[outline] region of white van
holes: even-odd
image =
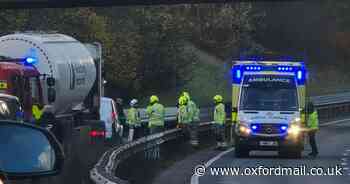
[[[116,106],[114,100],[110,98],[106,97],[102,97],[101,99],[100,114],[100,120],[105,122],[105,130],[106,130],[105,134],[105,138],[112,138],[113,132],[113,125],[115,128],[115,133],[120,136],[122,132],[123,128],[118,121],[118,116]]]

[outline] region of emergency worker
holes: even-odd
[[[146,112],[148,116],[149,120],[148,123],[148,127],[151,135],[152,134],[159,133],[163,131],[164,127],[164,122],[165,110],[163,105],[159,103],[159,99],[157,96],[153,95],[150,98],[150,103],[147,107]],[[154,159],[159,159],[160,157],[160,150],[159,145],[155,145],[153,149],[149,150],[149,151],[146,157]]]
[[[189,109],[190,109],[188,105],[188,101],[186,97],[185,96],[181,96],[178,103],[179,105],[177,115],[178,125],[177,127],[182,129],[182,131],[184,134],[186,139],[190,137],[190,126],[191,120],[190,113]]]
[[[34,101],[32,107],[32,115],[33,117],[32,122],[35,124],[39,123],[42,115],[43,113],[43,108],[41,104],[40,104],[36,101]]]
[[[198,126],[200,119],[199,114],[200,116],[200,111],[198,107],[195,103],[191,98],[189,93],[187,92],[183,92],[182,96],[186,98],[187,100],[187,105],[189,113],[189,121],[190,119],[189,127],[190,141],[191,145],[196,146],[198,146],[199,143],[198,138]]]
[[[311,102],[309,102],[307,106],[308,114],[308,119],[307,124],[309,140],[310,146],[311,144],[312,152],[308,154],[310,155],[308,156],[316,157],[318,154],[318,150],[316,142],[316,133],[318,132],[319,128],[318,114],[316,109],[315,108],[313,103]]]
[[[215,104],[214,115],[214,120],[215,132],[217,144],[217,148],[220,148],[218,149],[225,147],[225,141],[224,143],[225,137],[225,125],[226,117],[225,106],[223,102],[223,97],[220,95],[215,95],[213,99]]]
[[[133,141],[134,138],[139,138],[140,133],[141,123],[140,113],[138,109],[137,108],[138,100],[136,99],[132,99],[130,102],[130,109],[128,110],[127,117],[127,122],[129,129],[128,141],[130,142]]]

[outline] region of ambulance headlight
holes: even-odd
[[[250,135],[251,131],[252,131],[247,124],[240,122],[238,126],[238,131],[240,135],[246,136]]]
[[[297,117],[293,119],[292,122],[293,123],[300,123],[301,121],[302,120],[298,117]]]
[[[293,123],[293,125],[292,123],[288,129],[288,134],[291,135],[297,135],[301,132],[301,128],[299,124],[297,124]]]

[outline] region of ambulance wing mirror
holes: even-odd
[[[48,89],[48,102],[51,103],[55,102],[56,94],[56,92],[54,88],[50,87]]]

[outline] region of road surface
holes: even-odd
[[[317,158],[313,159],[306,156],[309,151],[310,153],[310,147],[306,146],[302,159],[287,159],[279,158],[275,152],[269,152],[257,151],[251,152],[251,157],[239,159],[234,157],[234,154],[232,150],[221,156],[211,159],[207,164],[212,164],[206,168],[204,175],[199,177],[192,177],[191,184],[275,184],[300,184],[304,183],[313,184],[345,184],[350,183],[350,121],[339,124],[331,125],[326,127],[322,127],[317,137],[320,155]],[[232,176],[230,173],[229,176],[223,176],[220,172],[216,177],[215,174],[211,174],[211,169],[216,168],[229,168],[238,167],[242,170],[252,174],[257,174],[252,170],[259,167],[259,165],[263,166],[267,168],[272,167],[299,167],[303,165],[307,167],[305,171],[313,167],[320,167],[325,168],[338,166],[342,168],[341,171],[342,175],[334,176],[251,176]],[[259,173],[263,175],[266,169],[261,168]],[[334,174],[338,174],[335,171]]]

